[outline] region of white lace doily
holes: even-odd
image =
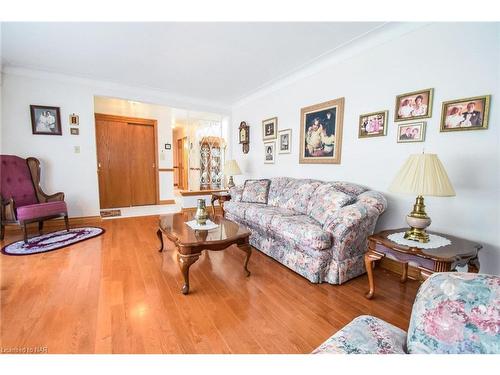
[[[451,244],[451,241],[448,239],[437,235],[429,234],[429,242],[423,243],[416,241],[405,239],[404,236],[405,232],[397,232],[399,233],[394,233],[388,236],[388,239],[398,244],[407,246],[411,247],[415,247],[425,249],[432,249],[437,248]]]
[[[218,224],[215,223],[208,219],[207,220],[205,225],[200,225],[195,221],[197,220],[192,220],[185,223],[194,230],[209,230],[218,228]]]

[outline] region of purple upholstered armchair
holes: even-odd
[[[69,224],[68,220],[67,207],[64,201],[64,193],[60,192],[52,195],[48,195],[43,192],[40,186],[40,163],[38,159],[31,157],[24,159],[11,155],[0,155],[0,165],[1,219],[0,223],[1,227],[0,239],[4,239],[4,230],[5,224],[20,224],[24,230],[24,241],[27,242],[27,232],[26,225],[34,222],[38,222],[39,232],[43,230],[43,221],[59,217],[64,217],[66,228],[69,232]]]

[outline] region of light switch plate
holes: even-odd
[[[74,146],[74,153],[79,154],[80,152],[80,146]]]

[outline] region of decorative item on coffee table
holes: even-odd
[[[429,237],[425,230],[430,225],[431,220],[427,215],[425,211],[424,196],[441,196],[446,197],[455,196],[455,192],[452,186],[444,167],[436,154],[427,154],[424,153],[411,155],[399,171],[389,189],[393,192],[417,195],[416,201],[412,211],[406,219],[410,227],[405,233],[404,238],[425,243],[429,241]]]
[[[206,225],[208,214],[206,208],[206,204],[205,199],[201,198],[199,199],[198,200],[197,209],[195,213],[195,219],[198,225]]]
[[[369,290],[366,296],[370,300],[374,294],[373,263],[387,256],[403,265],[403,269],[401,282],[405,282],[408,275],[408,263],[411,262],[417,265],[418,275],[419,278],[425,280],[432,274],[438,272],[447,272],[455,270],[459,266],[468,266],[468,272],[479,273],[479,265],[478,253],[483,246],[475,242],[449,235],[435,233],[431,234],[431,241],[427,243],[422,243],[415,241],[407,240],[405,244],[401,244],[402,241],[398,239],[398,235],[404,232],[406,228],[391,230],[386,230],[368,237],[368,250],[364,256],[365,265],[367,272],[369,284]]]

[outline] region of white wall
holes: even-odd
[[[173,162],[172,149],[166,151],[165,146],[166,143],[172,144],[172,126],[171,121],[172,117],[171,110],[169,107],[150,104],[113,98],[96,97],[94,101],[94,109],[95,113],[141,118],[157,120],[158,158],[158,168],[163,169],[173,169]],[[159,171],[159,180],[160,200],[174,200],[173,185],[173,172],[169,171]]]
[[[93,216],[99,214],[99,201],[96,165],[95,125],[94,118],[94,96],[122,98],[140,102],[152,103],[169,106],[173,105],[216,112],[224,112],[222,108],[211,108],[200,103],[183,103],[164,95],[160,92],[56,74],[32,71],[24,69],[4,67],[2,86],[2,114],[1,145],[3,154],[13,154],[23,157],[34,156],[42,161],[42,185],[48,193],[64,191],[71,216]],[[63,136],[32,135],[29,106],[31,104],[57,106],[61,108],[61,116]],[[80,136],[69,135],[69,116],[72,112],[80,115]],[[74,146],[80,146],[80,154],[74,153]]]
[[[291,176],[316,178],[324,180],[345,180],[362,184],[383,192],[388,199],[389,208],[379,221],[378,229],[404,227],[406,214],[410,212],[415,197],[388,193],[387,188],[409,154],[422,152],[437,153],[445,166],[457,193],[453,198],[426,197],[427,212],[433,221],[431,229],[476,240],[485,246],[481,253],[481,272],[500,274],[500,206],[499,117],[498,100],[500,92],[500,29],[498,24],[431,24],[326,66],[309,76],[263,91],[243,100],[233,108],[232,127],[233,155],[245,174],[235,178],[238,183],[249,177]],[[298,164],[300,109],[306,106],[345,96],[344,129],[342,148],[342,161],[341,165]],[[428,121],[425,143],[401,144],[396,143],[396,125],[393,121],[395,96],[399,94],[429,87],[435,88],[433,115]],[[489,130],[446,133],[439,132],[442,101],[487,94],[492,94]],[[278,129],[292,128],[292,154],[277,154],[275,165],[264,164],[261,120],[278,116]],[[389,109],[389,123],[387,136],[369,139],[357,139],[359,114]],[[250,152],[244,156],[238,143],[237,125],[244,120],[250,125]]]

